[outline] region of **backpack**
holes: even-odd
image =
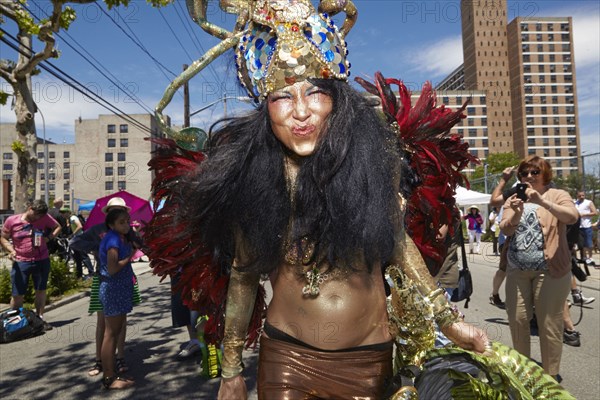
[[[4,311],[0,315],[0,343],[5,343],[12,342],[34,336],[44,331],[44,324],[42,319],[32,311],[22,308]]]

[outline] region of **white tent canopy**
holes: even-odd
[[[492,195],[478,192],[464,188],[465,187],[458,186],[456,189],[456,193],[455,197],[458,207],[467,207],[471,205],[488,205]]]

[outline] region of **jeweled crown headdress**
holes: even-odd
[[[234,30],[229,31],[208,21],[207,16],[208,0],[186,0],[188,10],[194,21],[210,34],[223,40],[192,64],[168,86],[155,111],[159,122],[165,132],[170,132],[167,121],[162,112],[172,99],[177,90],[221,55],[231,48],[235,48],[238,77],[250,96],[258,100],[263,99],[273,91],[310,78],[318,78],[348,80],[350,64],[346,58],[348,52],[344,38],[354,25],[357,17],[357,11],[352,0],[319,0],[318,13],[309,0],[220,0],[220,7],[225,12],[238,15]],[[339,31],[330,17],[341,12],[345,13],[346,17]]]
[[[251,20],[247,32],[241,39],[236,51],[236,58],[239,80],[253,98],[264,98],[270,92],[309,78],[318,78],[348,80],[350,64],[346,58],[348,51],[343,37],[327,13],[317,13],[309,0],[257,0],[251,7]]]

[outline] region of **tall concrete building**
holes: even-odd
[[[156,119],[151,114],[134,114],[128,116],[139,123],[134,124],[117,115],[101,115],[96,119],[74,120],[75,144],[65,144],[47,143],[48,158],[43,140],[38,140],[37,152],[38,164],[36,190],[36,198],[44,198],[46,190],[50,199],[63,198],[66,204],[77,210],[79,204],[94,200],[121,190],[125,190],[140,197],[149,199],[152,177],[147,165],[153,149],[152,143],[144,139],[160,134]],[[0,209],[12,209],[11,189],[13,180],[16,179],[17,161],[11,149],[11,144],[16,136],[14,123],[10,124],[1,124],[0,153],[2,153],[2,184],[0,188]],[[142,129],[139,124],[147,129]]]
[[[461,13],[464,63],[437,85],[438,94],[458,96],[463,91],[466,96],[469,92],[478,91],[484,92],[485,108],[468,108],[468,118],[455,128],[464,134],[466,141],[480,144],[472,148],[473,154],[484,160],[489,153],[514,152],[523,157],[529,154],[537,154],[549,160],[558,176],[578,170],[579,138],[574,56],[571,18],[519,17],[507,24],[507,0],[461,0]],[[485,124],[469,126],[475,122],[471,117],[479,117],[484,109]],[[480,99],[475,105],[482,106]],[[469,113],[478,110],[477,115]]]
[[[564,173],[578,169],[579,135],[575,70],[573,51],[572,18],[517,18],[508,25],[509,48],[509,62],[511,70],[512,105],[515,151],[519,154],[537,154],[551,161],[557,172]]]

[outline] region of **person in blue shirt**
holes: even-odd
[[[101,241],[99,250],[100,268],[99,272],[100,278],[99,297],[103,307],[105,319],[105,330],[101,353],[101,359],[104,373],[103,384],[106,389],[123,389],[131,386],[135,383],[131,379],[119,376],[115,372],[114,364],[117,340],[126,322],[126,316],[133,308],[133,296],[134,278],[131,260],[135,250],[131,243],[127,239],[127,234],[130,229],[130,220],[129,213],[122,209],[114,209],[107,214],[105,224],[109,230]]]

